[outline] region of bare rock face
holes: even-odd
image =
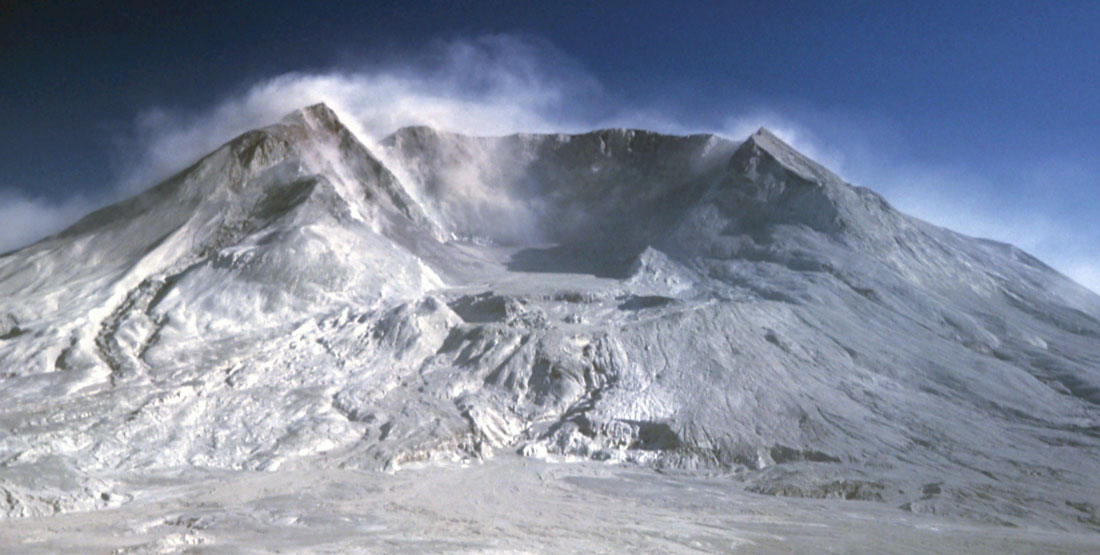
[[[68,230],[0,259],[0,487],[9,493],[8,516],[112,506],[99,495],[104,476],[180,467],[214,471],[322,467],[396,469],[416,462],[484,459],[505,451],[551,459],[581,457],[667,469],[729,473],[751,491],[784,496],[870,500],[913,511],[970,516],[996,522],[1088,529],[1080,508],[1100,482],[1100,298],[1011,246],[959,235],[899,213],[873,191],[852,186],[762,129],[740,144],[709,135],[671,136],[636,130],[478,138],[420,128],[399,129],[373,152],[356,139],[329,109],[320,104],[298,111],[276,125],[244,134],[169,180],[128,201],[92,214]],[[59,465],[73,476],[67,486],[26,479],[45,465]]]

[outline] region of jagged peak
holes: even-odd
[[[315,104],[303,107],[293,111],[283,117],[282,121],[288,123],[294,123],[306,120],[339,122],[339,119],[335,112],[323,102],[320,102]]]
[[[204,160],[217,158],[219,152],[231,151],[242,164],[252,166],[263,165],[284,157],[291,151],[301,149],[305,145],[316,142],[338,142],[352,134],[342,123],[332,109],[322,102],[291,111],[275,123],[246,131],[235,137],[200,160],[197,164],[202,164]]]
[[[296,110],[283,117],[280,123],[284,125],[295,126],[302,126],[309,130],[321,131],[334,134],[339,134],[345,132],[346,128],[332,109],[324,103],[320,102]]]
[[[334,111],[324,102],[319,102],[312,105],[299,109],[300,112],[307,113],[318,117],[322,117],[335,120],[337,117]]]
[[[758,156],[763,153],[789,171],[806,180],[818,184],[833,183],[843,183],[842,179],[833,172],[799,151],[773,133],[767,128],[762,126],[745,140],[735,153],[731,160],[731,164],[743,165],[746,160]]]
[[[779,140],[777,136],[770,130],[764,126],[760,126],[750,137],[770,137],[776,140]]]

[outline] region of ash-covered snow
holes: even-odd
[[[0,509],[10,527],[24,518],[77,511],[117,511],[154,490],[159,476],[194,476],[231,487],[255,470],[300,476],[315,469],[397,470],[429,462],[486,461],[516,453],[549,461],[594,460],[636,465],[625,476],[668,481],[644,469],[664,469],[717,496],[765,495],[869,501],[886,510],[1096,534],[1100,521],[1100,298],[1012,246],[966,237],[901,214],[871,190],[851,186],[762,129],[740,144],[709,135],[676,136],[616,128],[577,135],[516,135],[481,139],[419,127],[399,130],[370,152],[321,104],[233,140],[174,177],[138,196],[90,215],[67,231],[0,258]],[[157,524],[167,534],[145,547],[176,549],[203,534]],[[296,518],[336,519],[329,507]],[[371,473],[354,475],[364,484],[386,483]],[[507,472],[528,472],[526,463],[511,462]],[[2,537],[29,539],[7,527]]]

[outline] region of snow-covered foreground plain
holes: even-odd
[[[399,535],[407,548],[539,546],[540,526],[584,549],[606,542],[703,542],[703,549],[768,548],[875,545],[890,533],[917,549],[935,540],[978,551],[1043,543],[1050,549],[1091,541],[1100,527],[1100,298],[1010,245],[963,236],[901,214],[871,190],[852,186],[762,129],[741,143],[709,135],[671,136],[633,130],[475,138],[420,127],[402,129],[376,144],[364,145],[324,105],[317,105],[235,139],[172,178],[134,198],[90,215],[68,230],[0,258],[0,515],[11,540],[123,536],[170,542],[203,539],[232,547],[355,540],[383,549]],[[544,462],[565,457],[588,462],[559,468]]]
[[[392,474],[352,470],[304,468],[265,472],[171,472],[145,477],[128,489],[133,498],[119,508],[0,524],[0,543],[12,552],[153,553],[163,552],[234,553],[266,552],[377,553],[499,552],[504,553],[589,552],[888,553],[1080,553],[1100,550],[1100,536],[1087,532],[1068,533],[1034,528],[1012,528],[903,512],[875,502],[795,499],[746,493],[731,476],[688,473],[661,473],[643,468],[590,462],[553,463],[505,454],[476,464],[416,467]]]

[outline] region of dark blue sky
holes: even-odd
[[[1100,2],[1000,2],[535,2],[329,2],[285,2],[278,6],[239,2],[228,8],[205,8],[193,3],[152,2],[106,8],[93,3],[0,8],[0,191],[51,202],[77,195],[92,197],[112,187],[127,160],[120,148],[133,133],[137,116],[155,106],[186,113],[212,107],[261,80],[290,71],[320,72],[416,54],[433,41],[505,33],[545,41],[567,63],[599,84],[599,102],[577,102],[594,111],[625,105],[662,113],[688,127],[718,128],[716,121],[748,112],[772,114],[805,130],[824,151],[843,153],[845,178],[883,191],[892,200],[926,218],[977,233],[1014,229],[1010,237],[1073,274],[1068,265],[1094,264],[1099,284],[1100,240],[1094,218],[1100,206]],[[1028,227],[1037,221],[1046,235],[1028,244]],[[990,225],[967,226],[961,207]],[[922,186],[936,189],[922,197]]]

